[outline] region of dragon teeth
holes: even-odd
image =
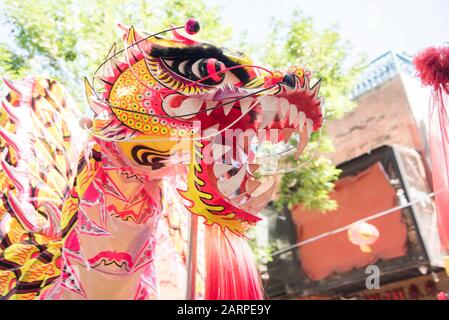
[[[244,115],[249,112],[250,108],[251,108],[254,101],[254,99],[250,98],[244,98],[240,100],[239,100],[242,113],[242,115]]]
[[[273,121],[276,114],[276,107],[278,99],[276,97],[270,96],[264,96],[260,101],[260,102],[262,109],[262,120],[260,126],[261,129],[265,128],[267,125]]]
[[[313,132],[313,120],[308,118],[306,121],[307,131],[308,136],[310,137],[312,132]]]
[[[266,129],[274,120],[277,114],[281,123],[281,124],[293,127],[284,129],[284,141],[287,143],[294,131],[289,129],[299,129],[300,133],[303,129],[307,129],[309,137],[313,131],[313,120],[308,118],[307,117],[305,112],[300,110],[296,105],[289,103],[288,99],[284,98],[279,98],[275,96],[262,96],[259,100],[248,97],[238,100],[240,107],[243,116],[249,112],[256,104],[260,104],[262,112],[259,129]],[[181,114],[193,113],[198,111],[198,108],[201,108],[197,98],[188,98],[181,104],[176,113]],[[208,116],[212,114],[214,107],[219,103],[216,101],[206,101],[206,112]],[[227,116],[235,105],[235,103],[227,103],[222,106],[224,115]],[[186,118],[191,116],[185,116],[181,118]]]
[[[250,194],[252,194],[255,190],[259,188],[259,186],[263,183],[257,180],[247,180],[245,185],[246,191]]]
[[[289,128],[288,128],[283,130],[284,136],[284,142],[287,143],[288,143],[290,139],[292,134],[297,130]]]
[[[225,102],[223,105],[223,111],[225,116],[227,116],[233,107],[234,105],[234,103],[230,102]]]
[[[296,127],[298,123],[298,110],[296,106],[292,104],[290,105],[289,120],[289,125]]]
[[[216,104],[217,106],[218,101],[213,101],[210,100],[206,101],[206,112],[207,116],[209,116],[215,108]]]
[[[280,98],[279,101],[279,115],[281,119],[282,119],[287,116],[287,115],[289,111],[290,106],[288,100],[284,98]]]
[[[260,166],[260,164],[252,163],[248,163],[247,166],[247,171],[249,175],[254,176],[254,175]]]
[[[276,183],[273,183],[268,189],[259,195],[255,197],[251,197],[246,203],[241,206],[244,210],[257,212],[261,210],[271,198],[276,186]]]
[[[306,114],[302,111],[300,111],[298,117],[299,115],[299,130],[302,131],[304,125],[306,120]]]
[[[227,196],[229,196],[233,194],[241,185],[245,176],[246,169],[247,168],[243,167],[238,171],[238,173],[228,179],[222,179],[217,181],[217,186],[221,193]]]
[[[251,193],[251,197],[257,197],[261,195],[270,189],[276,181],[274,180],[268,180],[263,182]]]
[[[213,167],[213,170],[216,177],[219,177],[223,175],[228,172],[228,171],[232,169],[233,166],[228,164],[220,163],[215,163]]]

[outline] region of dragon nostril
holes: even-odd
[[[293,88],[295,85],[295,80],[294,76],[290,74],[287,74],[283,77],[282,82],[285,83],[290,87]]]

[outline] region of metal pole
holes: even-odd
[[[186,297],[187,300],[195,300],[196,296],[196,284],[197,262],[197,248],[198,226],[198,216],[193,214],[189,214],[189,222],[190,226],[189,231],[189,239],[187,267],[187,274]]]

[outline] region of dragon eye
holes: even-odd
[[[192,81],[196,81],[201,80],[200,83],[206,85],[217,85],[223,82],[225,75],[224,71],[226,67],[224,63],[214,58],[204,58],[196,60],[190,60],[166,61],[166,64],[175,72],[185,78]]]

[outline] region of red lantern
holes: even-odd
[[[348,237],[351,242],[356,245],[360,246],[360,250],[363,252],[368,253],[372,251],[370,245],[374,244],[377,240],[379,236],[379,231],[374,225],[364,222],[355,222],[348,230]]]

